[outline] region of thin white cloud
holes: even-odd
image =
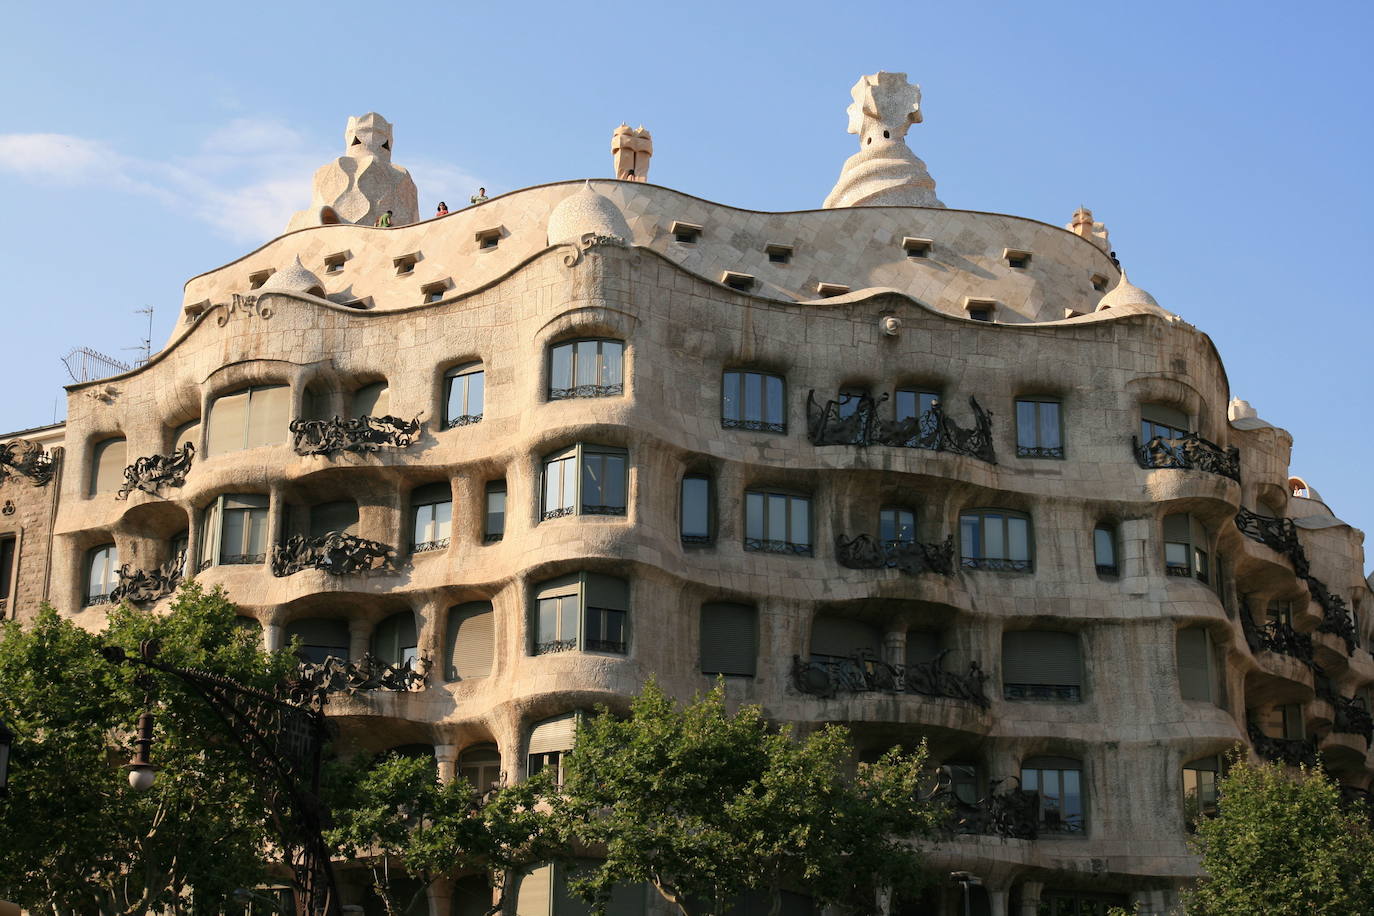
[[[240,243],[258,243],[281,234],[293,213],[310,205],[311,176],[318,167],[338,155],[332,143],[306,135],[282,122],[240,117],[212,131],[203,138],[193,154],[163,161],[126,156],[101,141],[65,134],[0,134],[0,168],[30,180],[72,187],[102,187],[151,197],[170,210],[180,211],[212,227],[218,234]],[[423,160],[405,162],[422,193],[421,217],[440,199],[465,201],[480,183],[463,170],[446,163]]]

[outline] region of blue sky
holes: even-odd
[[[346,116],[376,109],[396,124],[395,159],[416,175],[424,214],[441,198],[463,200],[481,183],[493,194],[541,182],[610,174],[609,132],[623,120],[654,131],[654,182],[746,208],[782,210],[818,207],[856,143],[845,131],[849,88],[861,73],[904,70],[923,87],[925,120],[908,137],[950,207],[1008,212],[1062,225],[1080,202],[1105,221],[1132,279],[1213,337],[1227,364],[1233,391],[1295,436],[1293,469],[1321,491],[1338,516],[1367,531],[1374,527],[1374,488],[1363,462],[1374,450],[1371,392],[1374,308],[1366,275],[1374,246],[1371,173],[1374,4],[1229,3],[726,3],[692,0],[673,4],[453,3],[9,4],[0,45],[7,75],[0,85],[6,125],[0,132],[0,264],[7,285],[0,390],[20,394],[0,404],[0,431],[50,423],[67,374],[58,358],[77,345],[131,360],[144,333],[143,307],[154,306],[154,347],[171,331],[186,278],[236,258],[276,234],[307,200],[313,168],[339,153]]]

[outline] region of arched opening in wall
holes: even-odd
[[[394,614],[381,621],[375,628],[372,636],[371,649],[372,655],[385,665],[414,665],[417,659],[417,629],[414,612],[406,610]]]
[[[1294,476],[1288,479],[1288,485],[1292,496],[1299,498],[1312,498],[1312,493],[1311,489],[1304,479]]]
[[[86,556],[83,606],[91,606],[108,603],[110,594],[118,584],[119,553],[115,543],[105,543],[88,550]]]
[[[390,415],[391,411],[388,384],[384,380],[366,384],[356,389],[351,395],[350,414],[352,418],[371,417],[381,417]]]
[[[291,506],[288,510],[287,527],[290,534],[303,534],[311,538],[322,538],[330,534],[358,534],[359,505],[351,499],[326,501],[304,506]]]
[[[827,615],[816,617],[812,625],[810,645],[810,663],[802,675],[808,680],[804,687],[810,692],[826,695],[840,689],[866,688],[868,672],[874,662],[882,660],[882,635],[877,626],[861,620]]]
[[[336,211],[331,206],[322,206],[319,211],[319,221],[321,225],[332,225],[341,224],[342,221]]]
[[[493,905],[494,897],[493,890],[485,874],[472,874],[459,879],[454,883],[450,916],[488,916]]]
[[[459,776],[467,782],[476,793],[484,793],[501,785],[503,781],[500,751],[494,743],[484,743],[469,747],[461,753],[458,766]]]
[[[1095,569],[1099,576],[1114,577],[1119,575],[1119,538],[1117,526],[1110,522],[1100,520],[1093,530],[1093,549]]]
[[[345,662],[350,661],[350,634],[348,621],[338,618],[316,618],[299,619],[287,624],[284,633],[286,645],[290,646],[294,640],[299,640],[297,655],[304,660],[321,665],[331,656]]]
[[[491,673],[495,654],[495,627],[494,612],[490,602],[476,601],[457,605],[449,610],[446,631],[445,651],[446,663],[443,677],[450,682],[489,677]]]
[[[118,490],[124,481],[124,470],[128,465],[126,440],[122,437],[115,437],[98,442],[92,450],[92,467],[90,479],[89,495],[93,496],[104,493],[112,493]]]
[[[624,393],[623,363],[624,341],[612,338],[582,338],[558,342],[549,347],[549,382],[547,396],[550,401],[566,399],[617,396]]]
[[[545,770],[551,770],[555,783],[561,785],[563,760],[573,746],[580,715],[576,712],[570,712],[535,723],[530,729],[526,759],[526,776],[531,777]]]
[[[198,452],[202,447],[201,438],[201,418],[197,417],[176,426],[171,432],[168,451],[174,451],[182,448],[189,444]]]

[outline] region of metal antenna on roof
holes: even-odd
[[[151,355],[151,345],[154,307],[150,306],[145,307],[145,308],[134,310],[136,314],[146,314],[148,317],[148,324],[147,335],[138,346],[120,348],[124,350],[142,350],[142,355],[136,362],[137,365],[141,365],[146,364]]]
[[[128,371],[132,366],[86,347],[77,347],[61,358],[74,382],[83,383]]]

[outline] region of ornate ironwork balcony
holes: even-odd
[[[1017,457],[1044,459],[1062,459],[1066,456],[1064,446],[1027,446],[1017,445]]]
[[[813,545],[780,540],[752,538],[744,538],[744,547],[745,551],[753,551],[795,555],[800,556],[813,556]]]
[[[142,457],[124,469],[125,482],[116,494],[116,499],[126,499],[136,489],[156,496],[163,487],[182,487],[192,464],[195,451],[194,445],[188,441],[169,455],[155,455]]]
[[[841,533],[836,539],[836,558],[841,565],[853,569],[898,569],[913,576],[928,571],[951,576],[954,571],[954,540],[950,536],[941,545],[902,540],[879,541],[866,534],[861,534],[851,539]]]
[[[1005,683],[1003,687],[1003,698],[1010,701],[1041,700],[1072,702],[1081,702],[1081,685],[1057,685]]]
[[[83,606],[86,607],[96,606],[111,603],[110,593],[87,594],[83,600]]]
[[[51,481],[56,471],[54,460],[57,450],[50,454],[36,443],[25,439],[14,439],[6,443],[0,445],[0,484],[10,476],[22,476],[28,478],[35,487],[43,487]]]
[[[595,651],[625,654],[627,650],[627,645],[625,641],[621,640],[614,640],[592,639],[588,638],[585,643],[585,648],[591,651]]]
[[[366,453],[378,451],[384,448],[407,448],[413,444],[421,428],[419,417],[406,421],[394,416],[371,417],[366,415],[357,418],[305,419],[292,420],[289,427],[293,437],[293,450],[303,456],[336,454],[341,452]]]
[[[1005,572],[1026,572],[1033,571],[1033,560],[1019,560],[1004,558],[974,557],[961,557],[960,566],[965,569],[998,571]]]
[[[581,398],[594,398],[616,396],[623,394],[623,383],[618,383],[607,385],[585,384],[567,388],[549,388],[549,401],[557,400]]]
[[[1236,526],[1244,535],[1265,545],[1287,557],[1293,565],[1299,577],[1304,578],[1308,575],[1309,565],[1305,552],[1297,536],[1295,523],[1290,519],[1265,516],[1241,507],[1235,517]]]
[[[1132,449],[1141,467],[1148,469],[1173,469],[1198,470],[1222,476],[1240,482],[1240,464],[1239,449],[1233,447],[1226,449],[1194,433],[1187,433],[1175,440],[1157,436],[1142,445],[1137,437],[1132,436]]]
[[[1352,615],[1344,599],[1330,592],[1322,582],[1309,575],[1305,578],[1311,595],[1323,609],[1323,618],[1317,628],[1318,632],[1329,633],[1337,636],[1343,640],[1348,655],[1352,655],[1358,644],[1358,635]]]
[[[1342,696],[1329,689],[1324,689],[1319,687],[1317,691],[1318,696],[1330,703],[1334,710],[1332,725],[1332,731],[1343,733],[1360,735],[1365,739],[1367,748],[1374,744],[1374,718],[1360,699]]]
[[[541,514],[541,520],[550,520],[573,515],[576,511],[575,507],[571,506],[566,506],[543,510]]]
[[[1037,838],[1040,827],[1040,799],[1038,791],[1022,790],[1019,778],[1013,776],[992,782],[987,795],[973,803],[962,801],[950,790],[942,788],[934,797],[935,801],[945,796],[951,800],[951,815],[948,830],[961,834],[1000,836],[1006,838],[1032,840]]]
[[[888,399],[886,392],[876,400],[868,395],[845,395],[839,400],[829,400],[823,407],[815,400],[815,390],[808,394],[807,411],[808,438],[815,445],[851,445],[860,446],[881,445],[949,452],[974,457],[992,464],[997,464],[991,435],[992,414],[982,409],[975,397],[968,398],[976,420],[973,428],[965,430],[947,416],[938,402],[920,416],[889,421],[877,417],[877,406]]]
[[[1119,569],[1117,565],[1109,564],[1096,564],[1096,571],[1099,575],[1108,576],[1117,576],[1119,573]]]
[[[412,553],[421,553],[448,549],[450,545],[450,538],[442,538],[434,540],[423,542],[414,545],[412,549]]]
[[[769,421],[721,417],[721,426],[725,429],[738,429],[761,432],[770,432],[784,435],[787,431],[785,422],[774,423]]]
[[[364,691],[382,691],[405,692],[424,689],[432,662],[427,656],[421,656],[413,662],[409,657],[398,663],[388,663],[366,652],[358,661],[347,661],[331,656],[319,664],[302,659],[295,675],[285,684],[288,695],[293,702],[310,703],[320,708],[328,694],[342,692],[352,694]]]
[[[550,654],[573,651],[577,650],[577,641],[574,637],[569,639],[541,641],[535,644],[534,649],[534,655]]]
[[[277,577],[285,577],[306,569],[319,569],[334,575],[343,575],[396,569],[395,550],[387,545],[345,533],[331,532],[319,537],[292,536],[285,544],[273,547],[271,562],[272,574]]]
[[[446,418],[444,428],[449,429],[472,425],[481,422],[483,418],[483,413],[476,414],[467,414]]]
[[[171,595],[182,582],[185,565],[185,554],[179,554],[150,572],[130,569],[130,564],[123,564],[117,571],[118,583],[108,596],[111,603],[126,600],[138,604],[150,603]]]
[[[609,505],[583,504],[581,508],[581,514],[588,515],[613,516],[622,516],[626,515],[626,506],[622,504],[620,505]]]
[[[700,535],[682,534],[680,538],[682,544],[690,546],[708,546],[714,543],[713,537],[709,535]]]
[[[1313,767],[1317,764],[1317,744],[1315,738],[1299,739],[1281,739],[1268,736],[1253,722],[1248,722],[1248,736],[1257,754],[1264,759],[1289,765]]]
[[[928,662],[895,665],[881,661],[866,652],[849,657],[814,655],[805,660],[797,655],[793,656],[792,677],[795,688],[800,692],[825,698],[832,698],[841,692],[858,693],[908,693],[932,697],[956,699],[974,703],[985,709],[991,705],[983,687],[987,678],[976,661],[970,663],[968,673],[963,675],[943,670],[943,660],[949,651],[945,650]]]

